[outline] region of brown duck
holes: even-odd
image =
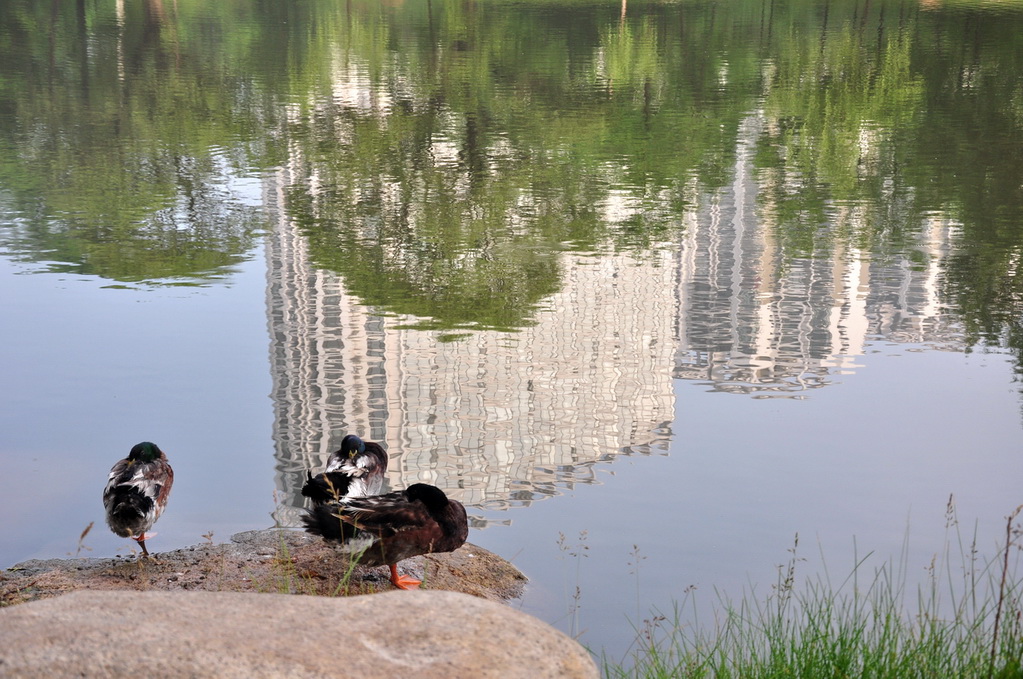
[[[447,497],[444,492],[435,486],[417,483],[404,490],[370,497],[348,499],[316,505],[302,517],[306,531],[330,541],[336,541],[362,565],[371,566],[387,565],[390,569],[391,581],[399,589],[416,589],[421,581],[397,573],[397,562],[414,556],[431,553],[453,551],[465,543],[468,535],[467,514],[462,504]]]

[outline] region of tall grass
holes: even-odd
[[[954,677],[998,679],[1023,678],[1023,580],[1019,571],[1021,528],[1015,522],[1023,506],[1006,518],[1005,539],[993,558],[979,558],[975,538],[964,543],[950,497],[944,552],[932,560],[924,582],[909,593],[906,542],[901,557],[867,573],[866,558],[856,559],[850,575],[835,587],[826,571],[799,583],[796,549],[767,596],[758,599],[748,592],[735,603],[719,593],[710,627],[697,620],[694,592],[688,590],[668,615],[657,614],[637,631],[636,642],[625,663],[603,659],[604,675],[610,678],[654,679],[684,677],[746,678],[803,677],[939,678]]]

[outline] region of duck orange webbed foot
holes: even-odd
[[[136,541],[142,550],[142,556],[154,561],[158,561],[155,557],[149,553],[144,541],[156,535],[156,532],[149,532],[138,536],[131,536],[131,539]]]
[[[421,586],[421,581],[410,577],[398,574],[396,565],[390,565],[391,576],[390,580],[398,589],[409,590],[417,589]]]

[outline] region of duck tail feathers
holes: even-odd
[[[307,532],[325,539],[341,541],[351,537],[354,531],[352,527],[340,518],[340,506],[336,504],[322,504],[309,509],[301,518]]]
[[[321,504],[339,501],[347,495],[351,478],[340,472],[327,472],[314,477],[310,474],[301,491],[302,495],[309,498],[316,504]]]

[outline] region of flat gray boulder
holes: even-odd
[[[154,591],[137,592],[84,590],[0,609],[0,675],[24,678],[85,677],[320,677],[449,679],[582,678],[599,677],[593,658],[577,642],[541,621],[501,603],[450,591],[396,591],[352,597],[329,597],[280,594],[255,595],[240,592]]]

